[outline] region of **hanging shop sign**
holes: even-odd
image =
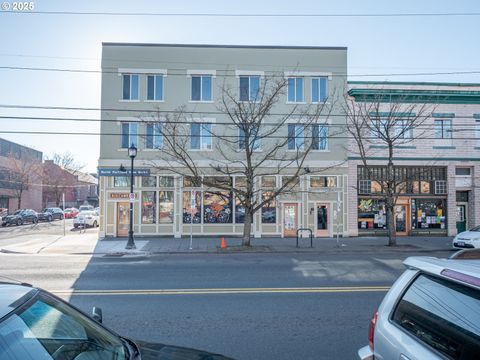
[[[101,176],[128,176],[132,175],[130,169],[125,169],[119,170],[121,169],[107,168],[99,168],[98,171],[98,175]],[[136,176],[150,176],[150,169],[142,168],[135,168],[133,171],[133,175]]]

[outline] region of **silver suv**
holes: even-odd
[[[480,359],[480,261],[474,260],[440,259],[428,257],[409,257],[404,262],[407,269],[394,284],[385,297],[371,320],[369,331],[369,344],[358,351],[359,358],[363,360],[384,359],[417,360],[454,359]]]

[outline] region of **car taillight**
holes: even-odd
[[[369,331],[368,338],[369,346],[373,352],[374,346],[374,333],[377,320],[378,316],[378,311],[375,311],[375,312],[373,315],[369,325]]]

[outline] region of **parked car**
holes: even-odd
[[[393,285],[374,314],[370,324],[368,340],[369,344],[357,352],[361,360],[386,359],[420,360],[425,359],[433,360],[448,359],[478,359],[480,352],[480,266],[479,260],[457,259],[439,259],[431,257],[409,257],[404,262],[407,269]]]
[[[448,258],[451,259],[468,259],[472,260],[473,259],[480,260],[480,248],[477,248],[473,249],[464,249],[456,252]]]
[[[93,211],[94,209],[94,207],[90,205],[81,205],[79,208],[79,212],[86,211]]]
[[[100,309],[94,308],[91,317],[63,300],[44,290],[22,283],[0,282],[0,359],[92,359],[99,360],[124,359],[128,360],[183,359],[228,360],[227,357],[198,350],[161,344],[133,340],[120,336],[102,324],[102,314]]]
[[[74,218],[79,212],[79,210],[75,208],[66,208],[64,211],[64,215],[66,219],[70,218]]]
[[[38,214],[38,219],[41,221],[47,221],[51,222],[53,220],[58,219],[62,220],[64,217],[64,213],[61,208],[53,207],[51,208],[45,208],[43,212]]]
[[[469,230],[462,232],[456,235],[452,242],[453,248],[480,248],[480,226],[477,226]]]
[[[0,208],[0,223],[2,220],[2,218],[8,215],[8,209],[6,208]]]
[[[99,215],[94,211],[81,211],[74,219],[74,223],[73,221],[74,228],[83,227],[95,227],[99,226]]]
[[[15,211],[13,214],[6,216],[2,218],[2,226],[12,225],[14,224],[18,226],[23,224],[26,223],[31,223],[36,224],[38,221],[38,216],[37,212],[31,209],[23,209]]]

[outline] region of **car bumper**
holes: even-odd
[[[456,249],[474,248],[476,247],[473,241],[469,240],[454,240],[452,243],[452,247]]]
[[[373,360],[375,359],[374,354],[370,347],[368,345],[358,350],[358,359],[363,360]]]

